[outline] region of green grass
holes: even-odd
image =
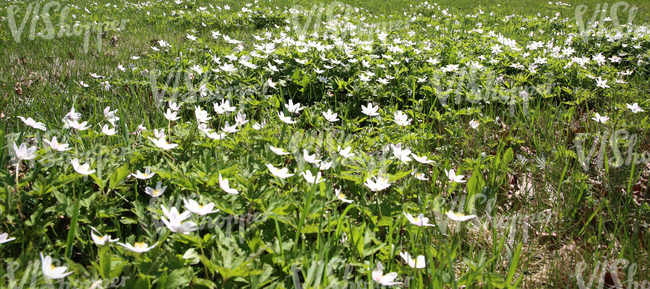
[[[575,17],[576,5],[589,5],[584,19],[590,19],[597,2],[564,1],[572,6],[549,5],[548,1],[437,1],[441,9],[422,7],[419,1],[341,1],[360,9],[337,7],[335,11],[359,27],[409,21],[409,28],[395,28],[388,37],[412,40],[414,44],[396,43],[404,52],[393,52],[374,35],[368,51],[356,46],[349,55],[339,46],[327,51],[304,50],[277,44],[271,58],[282,60],[276,73],[268,69],[269,59],[256,57],[249,61],[260,66],[249,70],[226,55],[248,56],[262,42],[254,38],[268,32],[273,40],[283,32],[297,40],[289,7],[307,9],[298,20],[304,24],[314,4],[308,1],[262,1],[242,13],[246,3],[235,1],[155,2],[139,7],[103,0],[74,2],[77,21],[127,21],[122,31],[105,31],[100,52],[94,31],[86,54],[83,36],[28,40],[30,21],[17,44],[6,20],[8,3],[0,10],[0,120],[0,159],[7,161],[0,175],[0,230],[16,240],[2,244],[0,283],[11,288],[24,278],[43,288],[49,282],[38,267],[32,272],[27,265],[40,259],[39,252],[60,260],[74,273],[64,281],[87,285],[99,279],[124,278],[127,288],[294,288],[297,281],[305,288],[333,288],[354,283],[376,288],[371,272],[379,261],[411,288],[579,288],[578,270],[582,265],[584,284],[604,263],[623,258],[636,267],[615,268],[620,280],[650,281],[648,255],[650,226],[649,163],[625,163],[629,151],[650,153],[647,86],[650,37],[626,35],[615,42],[592,36],[564,45],[568,33],[579,33],[574,21],[549,20]],[[182,198],[193,198],[201,204],[214,203],[219,212],[206,217],[190,216],[202,229],[186,234],[173,233],[160,222],[161,204],[184,211]],[[622,62],[565,67],[568,60],[550,56],[546,44],[552,38],[558,46],[575,48],[574,56],[621,55]],[[232,126],[239,111],[251,121],[220,140],[209,139],[197,125],[194,105],[201,106],[213,119],[206,124],[219,132],[227,121]],[[114,243],[101,248],[92,242],[90,226],[125,243],[159,244],[148,253],[134,253]],[[203,84],[218,94],[181,104],[180,121],[171,123],[163,116],[169,100],[183,101]],[[334,165],[323,171],[324,182],[313,186],[299,172],[320,170],[304,160],[303,149]],[[37,161],[22,161],[18,171],[10,162],[13,142],[38,146]],[[389,145],[399,143],[419,156],[427,155],[434,163],[404,162],[394,156]],[[475,87],[466,76],[439,70],[452,63],[465,67],[474,60],[485,67],[475,74]],[[63,128],[62,119],[74,107],[93,128],[83,131]],[[485,36],[490,30],[516,41],[519,51],[507,49],[493,57],[491,50],[498,38]],[[116,136],[101,135],[105,106],[117,109]],[[152,145],[153,129],[163,129],[177,148],[167,151]],[[377,174],[388,174],[392,186],[376,193],[363,184]],[[411,269],[399,256],[400,251],[426,258],[425,269]],[[633,24],[648,23],[650,4],[638,0],[627,2],[639,8]],[[586,156],[601,133],[608,133],[607,141],[596,145],[586,171],[577,144],[581,143]],[[403,213],[424,214],[436,227],[419,227],[411,224]],[[70,158],[78,158],[97,172],[84,178],[71,167]],[[73,149],[65,154],[53,151],[43,140],[55,137]],[[150,165],[156,176],[150,180],[137,180],[127,175]],[[265,164],[289,168],[293,176],[285,179],[272,176]],[[212,109],[225,97],[238,111],[220,115]],[[30,117],[47,125],[47,133],[26,126],[17,116]],[[444,214],[449,211],[478,215],[474,220],[457,223]],[[509,66],[517,62],[528,68],[536,56],[548,58],[535,72]],[[157,199],[145,194],[145,187],[154,188],[159,180],[168,189]],[[382,107],[377,117],[367,117],[360,109],[370,101]],[[243,52],[221,38],[211,38],[214,30],[242,42]],[[220,67],[213,56],[238,67],[234,73],[213,72]],[[292,114],[283,105],[290,99],[307,107],[299,114]],[[403,111],[412,121],[408,127],[393,122],[396,111]],[[444,172],[453,168],[467,183],[451,183]],[[219,186],[220,175],[240,194],[226,194]],[[354,148],[355,157],[341,158],[337,146]],[[512,88],[527,88],[532,98],[525,103]],[[286,125],[276,116],[281,110],[299,123]],[[599,88],[590,76],[608,78],[609,89]],[[331,108],[340,120],[331,124],[321,114]],[[195,76],[173,86],[176,71]],[[647,111],[634,114],[625,105],[636,102]],[[268,146],[282,147],[291,154],[277,157]],[[530,41],[543,41],[545,46],[535,51],[526,48]],[[606,125],[591,120],[595,113],[610,117]],[[16,22],[22,21],[28,2],[22,1]],[[369,70],[376,74],[368,84],[359,80]],[[377,77],[395,76],[388,85],[377,84]],[[343,203],[335,196],[338,188],[352,203]],[[629,134],[612,140],[611,135],[621,128]],[[160,70],[154,91],[149,75]],[[160,39],[172,46],[157,53]],[[334,65],[322,58],[338,59],[348,66]],[[265,121],[266,127],[257,131],[251,125]],[[335,45],[334,41],[306,37],[310,40]],[[413,171],[423,173],[428,180],[415,179]],[[598,165],[599,148],[608,156]],[[356,37],[346,34],[342,41],[349,43]],[[209,5],[232,8],[218,12]],[[111,89],[102,89],[102,81],[109,81]],[[204,72],[200,75],[192,69],[197,64]],[[158,91],[171,79],[167,92]],[[616,74],[634,69],[632,76]],[[35,32],[46,26],[39,20]],[[201,6],[211,13],[196,13]],[[137,134],[139,124],[148,129]],[[300,65],[295,58],[310,61]],[[628,81],[617,85],[614,78]],[[328,77],[326,84],[316,76]]]

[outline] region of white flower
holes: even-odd
[[[73,128],[81,131],[86,130],[91,127],[90,126],[86,124],[89,122],[85,121],[81,123],[75,120],[76,121],[72,121],[68,122],[68,125]]]
[[[236,71],[235,65],[228,63],[223,64],[225,65],[219,66],[219,70],[220,69],[226,72],[232,72]]]
[[[321,160],[316,160],[317,156],[316,154],[310,155],[306,149],[304,149],[303,152],[303,156],[306,162],[310,163],[315,164],[319,163]]]
[[[362,113],[367,115],[371,117],[374,116],[378,116],[379,114],[378,112],[379,106],[374,107],[373,108],[372,103],[368,103],[368,105],[366,106],[361,105],[362,109]]]
[[[157,138],[164,138],[166,137],[165,133],[165,129],[157,130],[159,129],[154,129],[154,136]]]
[[[408,119],[408,116],[401,111],[396,111],[394,114],[394,121],[400,126],[409,126],[412,120]]]
[[[266,125],[266,120],[264,120],[260,123],[257,123],[253,125],[253,129],[258,130],[259,130],[265,127]]]
[[[111,136],[116,134],[116,132],[115,128],[113,128],[109,129],[108,125],[104,125],[102,128],[102,133],[106,135]]]
[[[229,187],[229,180],[227,179],[223,179],[220,173],[219,175],[219,184],[222,189],[227,193],[232,194],[239,194],[239,192],[235,189]]]
[[[446,214],[449,218],[455,221],[460,221],[458,222],[466,221],[472,219],[476,217],[476,215],[464,215],[463,213],[459,212],[453,213],[455,212],[448,211]]]
[[[135,174],[132,174],[130,175],[138,179],[145,180],[151,179],[156,173],[155,172],[151,172],[150,167],[146,167],[145,170],[145,172],[143,173],[138,170],[137,170]]]
[[[321,162],[318,166],[320,170],[326,170],[330,169],[333,164],[333,162]]]
[[[110,242],[115,242],[119,241],[119,237],[118,239],[111,239],[110,235],[98,236],[93,233],[97,230],[96,229],[91,227],[91,237],[95,244],[99,246],[102,246],[106,244],[106,242],[112,243]],[[98,232],[97,232],[98,234],[100,233]]]
[[[341,188],[337,189],[335,189],[335,194],[338,199],[343,202],[347,203],[351,203],[354,201],[352,200],[347,199],[345,195],[341,192]]]
[[[630,109],[633,113],[644,112],[644,110],[643,109],[639,107],[638,103],[635,102],[634,104],[630,105],[631,104],[626,104],[628,109]]]
[[[403,284],[398,282],[393,282],[398,275],[396,272],[392,272],[385,275],[383,275],[383,267],[381,263],[382,262],[378,262],[376,269],[372,271],[372,277],[374,281],[382,285],[387,286],[391,286],[401,284]]]
[[[427,156],[424,156],[420,157],[416,155],[413,153],[411,153],[411,156],[417,161],[423,164],[427,164],[435,162],[432,160],[428,160]]]
[[[292,121],[290,117],[285,116],[283,112],[279,112],[278,115],[281,121],[286,122],[284,123],[291,124],[296,123],[296,121]]]
[[[472,119],[469,123],[472,129],[477,129],[478,125],[479,127],[479,122],[475,121],[477,120]]]
[[[155,198],[160,197],[165,191],[167,187],[168,186],[161,187],[162,183],[161,181],[158,181],[155,189],[148,187],[145,188],[145,193]]]
[[[409,222],[414,225],[419,226],[435,226],[432,224],[428,224],[429,219],[423,216],[425,215],[421,214],[417,217],[413,217],[411,214],[407,213],[403,213],[406,217]]]
[[[166,113],[164,113],[164,117],[170,121],[175,121],[181,118],[177,116],[177,112],[173,111],[172,110],[168,108]]]
[[[106,107],[103,112],[106,119],[108,121],[114,126],[116,125],[114,123],[119,120],[119,117],[116,116],[117,109],[113,111],[110,111],[110,106],[108,107]]]
[[[170,109],[174,111],[178,111],[180,108],[180,106],[175,102],[170,100],[168,104],[169,104],[169,109]]]
[[[56,266],[52,265],[52,260],[50,256],[48,256],[44,257],[41,251],[40,255],[42,263],[42,271],[44,276],[51,279],[60,279],[65,277],[73,273],[74,273],[74,271],[68,272],[66,274],[66,272],[68,268],[63,266],[59,267],[54,267]]]
[[[292,176],[295,174],[289,174],[288,172],[288,168],[283,168],[281,169],[277,168],[270,164],[266,164],[267,167],[272,174],[277,177],[282,178],[287,178]]]
[[[142,242],[135,242],[133,245],[121,243],[117,243],[117,244],[137,253],[141,253],[146,252],[154,248],[158,243],[158,242],[149,247],[148,247],[146,243]]]
[[[215,205],[214,203],[210,203],[204,206],[200,205],[195,201],[190,199],[190,200],[183,199],[184,205],[185,203],[185,208],[193,213],[203,216],[208,214],[215,213],[219,211],[218,209],[213,211],[212,209],[213,209]]]
[[[218,140],[222,139],[226,137],[226,134],[224,133],[218,133],[214,132],[210,133],[206,132],[206,136],[207,134],[208,138]]]
[[[599,66],[601,66],[606,63],[606,57],[600,53],[599,53],[594,56],[591,58],[595,61],[596,61]]]
[[[208,116],[208,112],[201,109],[201,107],[197,106],[195,106],[195,115],[199,123],[205,123],[212,118]]]
[[[596,113],[595,117],[591,119],[601,123],[606,124],[609,119],[610,118],[606,116],[602,116],[598,113]]]
[[[601,77],[597,77],[599,78],[595,81],[597,81],[597,85],[595,86],[600,87],[605,89],[611,87],[605,83],[607,83],[607,79],[604,79],[604,81]]]
[[[156,139],[152,139],[149,137],[148,137],[154,144],[157,147],[165,150],[169,150],[177,147],[179,145],[177,144],[170,144],[163,138]]]
[[[340,155],[344,158],[348,158],[353,156],[356,154],[350,151],[353,149],[350,147],[344,148],[346,149],[341,149],[341,146],[338,146],[338,151]]]
[[[172,209],[168,210],[162,205],[161,206],[164,215],[170,220],[172,220],[183,221],[187,219],[191,216],[191,212],[189,211],[185,211],[185,212],[181,214],[175,207],[171,207],[171,208]]]
[[[276,82],[272,82],[272,79],[270,78],[268,79],[266,84],[270,87],[272,88],[276,88],[276,84],[277,84]]]
[[[16,157],[21,160],[30,160],[36,158],[36,156],[35,152],[37,148],[33,146],[28,149],[26,143],[21,143],[20,147],[17,147],[16,143],[14,141],[13,146],[13,148],[16,154]]]
[[[193,231],[197,231],[198,227],[196,223],[190,221],[184,222],[178,218],[170,218],[168,221],[165,217],[161,217],[161,221],[165,224],[170,231],[176,233],[188,234]],[[176,208],[171,208],[174,209]]]
[[[71,164],[72,164],[74,170],[78,173],[84,175],[89,175],[94,173],[95,171],[96,170],[91,170],[89,169],[90,165],[86,163],[86,164],[81,165],[79,164],[79,160],[76,158],[71,160]]]
[[[307,170],[306,172],[302,172],[301,174],[305,179],[308,183],[315,184],[316,184],[321,182],[325,180],[321,178],[321,172],[319,171],[316,176],[313,176],[311,172],[312,171]]]
[[[332,113],[331,109],[327,109],[329,110],[327,112],[323,112],[323,115],[328,121],[333,122],[340,120],[337,117],[338,114],[336,113]]]
[[[459,175],[457,176],[454,169],[452,169],[449,171],[448,172],[445,168],[445,173],[448,178],[449,178],[449,182],[453,182],[462,183],[466,182],[466,180],[462,180],[464,177],[464,175]]]
[[[3,233],[1,234],[0,235],[0,244],[6,243],[12,241],[16,239],[14,238],[12,238],[8,239],[8,235],[7,233]]]
[[[241,112],[237,114],[235,118],[236,125],[239,126],[243,125],[249,122],[250,121],[246,120],[246,114],[242,114]]]
[[[105,82],[102,82],[99,84],[103,86],[105,91],[108,91],[109,90],[111,86],[108,81],[103,81]]]
[[[272,146],[270,146],[271,151],[277,155],[288,155],[289,153],[284,151],[284,149],[283,148],[279,148]]]
[[[389,187],[390,185],[389,181],[387,178],[381,177],[375,177],[375,181],[372,181],[371,178],[367,178],[365,183],[363,184],[367,187],[372,191],[380,191],[385,189]]]
[[[412,160],[409,156],[412,152],[408,149],[402,149],[401,144],[393,145],[392,144],[390,145],[393,151],[394,156],[402,161],[406,163]]]
[[[37,122],[33,119],[30,117],[29,116],[26,120],[24,117],[20,116],[18,116],[26,125],[43,131],[47,131],[46,130],[45,124],[41,122]]]
[[[62,121],[66,124],[69,122],[73,121],[77,121],[81,118],[81,114],[76,112],[74,107],[72,107],[70,112],[66,114],[63,120]],[[67,129],[67,126],[66,127]]]
[[[419,269],[424,268],[425,268],[426,265],[425,258],[423,255],[418,256],[416,260],[415,260],[410,256],[408,252],[400,252],[400,255],[402,258],[410,267]]]
[[[416,179],[418,179],[423,181],[430,180],[423,174],[425,173],[421,173],[414,171],[412,173]]]
[[[221,129],[224,131],[230,133],[234,133],[238,131],[237,128],[237,124],[235,124],[231,126],[228,125],[228,122],[226,122],[225,126]]]
[[[189,233],[198,229],[197,224],[193,222],[182,222],[186,219],[190,217],[191,213],[190,211],[185,211],[184,213],[180,214],[174,206],[168,211],[162,204],[161,207],[163,210],[164,217],[161,217],[161,221],[166,225],[169,230],[175,233],[189,234]],[[167,216],[168,220],[165,218]]]
[[[215,110],[218,114],[222,114],[226,112],[232,112],[236,110],[236,107],[230,106],[229,100],[222,99],[221,103],[218,107],[216,102],[213,105]]]
[[[304,109],[304,107],[300,107],[300,103],[298,103],[294,104],[292,100],[290,99],[288,104],[285,104],[285,106],[289,112],[295,113],[299,113],[300,111]]]

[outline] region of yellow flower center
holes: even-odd
[[[205,206],[202,205],[199,205],[198,208],[201,209]]]
[[[342,193],[340,193],[339,196],[340,199],[344,199],[347,197]]]
[[[148,175],[146,172],[142,174],[144,176],[142,177],[147,177]]]
[[[55,269],[55,266],[53,265],[51,265],[51,270]]]
[[[457,212],[453,214],[458,217],[461,217],[466,216],[464,214],[460,212]]]
[[[152,194],[154,196],[158,196],[159,195],[159,191],[161,191],[157,189],[153,191]]]
[[[420,218],[416,217],[413,218],[414,222],[418,223],[416,222],[420,222]]]
[[[139,248],[141,249],[146,247],[146,244],[143,242],[135,242],[134,245],[135,248]]]

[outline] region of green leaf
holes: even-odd
[[[91,174],[90,176],[94,181],[94,183],[98,186],[100,190],[103,190],[105,185],[103,180],[95,175],[96,174]]]
[[[160,288],[171,289],[181,288],[183,284],[184,285],[190,282],[183,276],[184,270],[184,269],[173,270],[168,276],[167,279],[165,286]],[[159,286],[157,287],[160,287],[160,283]]]
[[[398,172],[395,174],[390,176],[389,179],[390,182],[394,182],[409,175],[413,170],[410,170],[406,171],[402,171]]]
[[[110,279],[111,267],[111,261],[112,255],[110,252],[110,246],[106,245],[102,246],[99,255],[99,257],[100,273],[103,279]]]
[[[508,148],[503,157],[501,164],[501,171],[505,173],[507,170],[510,163],[513,159],[513,152],[512,148]]]
[[[115,190],[123,181],[129,174],[130,172],[129,168],[127,164],[124,164],[124,165],[114,170],[111,174],[109,178],[109,188],[113,190]]]
[[[79,202],[75,202],[74,206],[72,210],[72,217],[66,243],[65,254],[66,258],[70,259],[72,252],[72,248],[76,235],[77,225],[77,221],[79,214]]]
[[[199,257],[201,261],[213,275],[216,270],[217,270],[217,266],[211,261],[206,257],[202,255],[199,256]]]
[[[524,274],[521,274],[514,284],[511,284],[515,272],[518,266],[518,263],[520,258],[522,247],[522,243],[519,243],[519,244],[511,260],[509,265],[510,265],[508,273],[505,281],[509,288],[517,288],[517,286],[523,279]]]
[[[166,287],[168,275],[166,271],[158,278],[156,289],[165,289]]]
[[[195,276],[192,280],[192,283],[198,285],[204,286],[213,289],[218,287],[215,283],[209,280],[200,278]]]
[[[138,277],[137,281],[134,287],[134,288],[145,289],[151,289],[151,285],[152,281],[150,277],[140,273]]]

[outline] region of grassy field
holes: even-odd
[[[0,234],[0,285],[10,288],[111,288],[378,288],[382,285],[409,288],[650,288],[650,134],[648,86],[650,2],[638,0],[625,2],[509,0],[403,1],[222,1],[190,0],[128,3],[77,0],[64,3],[16,1],[0,5],[0,160]]]

